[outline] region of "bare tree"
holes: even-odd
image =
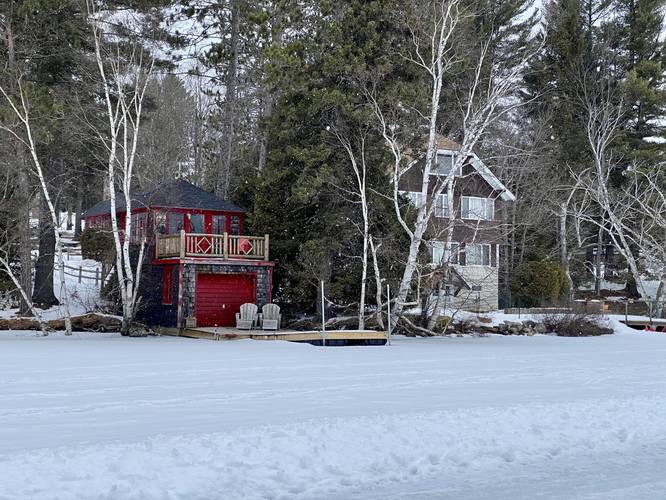
[[[630,210],[629,217],[623,220],[627,234],[645,264],[647,272],[656,276],[660,282],[655,298],[655,302],[660,309],[657,314],[663,314],[663,304],[666,293],[666,197],[663,186],[663,178],[660,172],[665,167],[663,163],[654,168],[633,168],[625,175],[627,183],[619,197]]]
[[[106,182],[110,195],[110,206],[112,231],[115,248],[115,267],[120,290],[123,317],[121,333],[125,335],[131,335],[131,326],[137,306],[142,264],[146,242],[145,237],[141,239],[137,261],[133,265],[130,244],[130,236],[132,232],[132,203],[131,190],[143,111],[144,98],[154,65],[154,60],[138,42],[130,41],[129,49],[123,50],[116,44],[106,44],[99,15],[92,0],[88,0],[87,5],[92,27],[95,50],[95,57],[103,91],[108,130],[97,132],[108,153]],[[118,181],[126,215],[123,228],[119,227],[117,212],[116,181]]]
[[[363,239],[361,259],[362,263],[361,288],[359,302],[358,329],[362,331],[365,327],[366,291],[367,283],[369,248],[371,241],[368,198],[366,152],[367,130],[360,130],[353,141],[342,131],[335,129],[334,133],[347,155],[354,174],[355,190],[349,191],[356,201],[360,209],[362,217],[362,226],[360,230]],[[375,276],[380,284],[381,281],[378,276],[378,266],[376,262],[376,252],[373,251]],[[381,302],[381,287],[380,285],[378,294],[380,301],[377,305],[379,309]]]
[[[392,314],[394,322],[401,315],[410,290],[427,228],[435,210],[437,197],[445,191],[453,192],[456,180],[455,174],[469,159],[475,146],[492,123],[524,103],[509,100],[519,84],[521,75],[527,63],[541,48],[527,47],[517,62],[510,67],[490,59],[489,54],[490,41],[484,42],[480,49],[473,78],[461,109],[462,119],[462,142],[450,172],[447,176],[438,176],[435,185],[431,186],[431,176],[437,152],[436,138],[443,82],[460,61],[460,55],[452,41],[464,16],[460,0],[438,0],[429,3],[432,9],[424,13],[425,20],[422,25],[407,25],[412,35],[412,51],[405,57],[429,77],[431,82],[428,112],[421,115],[428,131],[425,149],[422,155],[414,155],[402,137],[400,127],[388,119],[374,94],[368,91],[383,138],[393,157],[392,175],[394,207],[397,219],[409,237],[410,243]],[[400,211],[399,188],[400,180],[419,160],[423,160],[421,192],[423,203],[418,209],[415,222],[411,224],[404,219]],[[454,199],[450,195],[449,205]],[[453,214],[452,205],[449,212]]]
[[[587,117],[586,126],[586,133],[591,154],[592,166],[578,173],[572,173],[577,187],[582,190],[584,197],[577,207],[574,215],[579,221],[583,221],[606,232],[617,250],[625,259],[642,298],[649,298],[642,281],[638,261],[634,253],[634,239],[632,235],[631,209],[611,186],[610,177],[612,172],[618,168],[618,160],[613,154],[611,146],[618,132],[622,119],[622,104],[617,102],[611,90],[605,86],[586,82],[581,99]]]
[[[19,120],[21,131],[16,130],[10,126],[0,122],[0,129],[9,133],[26,148],[32,163],[32,169],[37,178],[45,204],[51,219],[55,240],[56,253],[60,277],[60,301],[65,310],[65,327],[66,335],[71,335],[72,329],[68,294],[65,277],[65,263],[63,251],[62,229],[59,216],[56,209],[37,150],[37,145],[34,135],[30,105],[28,101],[21,75],[17,80],[17,101],[11,97],[4,87],[0,86],[0,92],[8,104],[14,116]]]

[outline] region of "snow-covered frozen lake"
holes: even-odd
[[[32,333],[0,332],[0,499],[264,499],[536,499],[666,499],[666,334],[623,331],[613,336],[594,338],[515,337],[396,339],[391,347],[316,348],[308,345],[251,341],[218,342],[173,338],[126,339],[113,334],[37,337]]]

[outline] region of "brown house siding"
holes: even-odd
[[[500,194],[469,164],[463,166],[462,175],[456,178],[453,195],[454,225],[452,241],[461,245],[459,261],[455,266],[462,277],[472,286],[475,290],[461,290],[458,296],[451,298],[451,306],[472,311],[487,311],[497,309],[499,280],[498,275],[498,250],[502,242],[502,223],[500,219],[504,202],[500,199]],[[462,196],[486,198],[493,199],[494,216],[493,220],[461,220]],[[467,265],[464,245],[469,243],[490,244],[490,266]],[[422,163],[414,165],[403,177],[398,187],[400,191],[420,192],[422,185],[423,168]],[[433,215],[426,237],[431,241],[445,241],[447,237],[447,230],[451,221],[448,217],[437,217]],[[440,186],[438,176],[431,175],[429,190],[429,199]]]

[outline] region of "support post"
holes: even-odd
[[[228,238],[228,233],[225,231],[223,234],[223,244],[224,250],[223,248],[224,259],[228,261],[228,255],[229,251],[228,246],[229,241]]]
[[[267,234],[265,234],[264,239],[265,242],[264,247],[264,260],[267,261],[269,260],[269,235]]]
[[[186,250],[186,235],[185,230],[180,229],[180,234],[180,257],[181,259],[185,258]]]
[[[392,325],[391,322],[391,307],[390,290],[390,286],[388,283],[386,287],[387,299],[387,342],[390,347],[391,344]]]
[[[321,305],[322,327],[322,346],[326,346],[325,323],[326,322],[325,315],[325,309],[324,286],[324,282],[322,279],[321,284]]]

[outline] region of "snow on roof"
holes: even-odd
[[[494,190],[500,193],[500,196],[503,201],[516,201],[516,197],[491,171],[478,157],[476,154],[472,153],[468,164],[471,165]],[[439,150],[454,152],[459,152],[463,146],[443,136],[437,135],[434,142]]]
[[[507,201],[516,201],[516,197],[490,170],[477,156],[477,155],[473,153],[470,163],[483,178],[495,191],[499,192],[502,200]]]

